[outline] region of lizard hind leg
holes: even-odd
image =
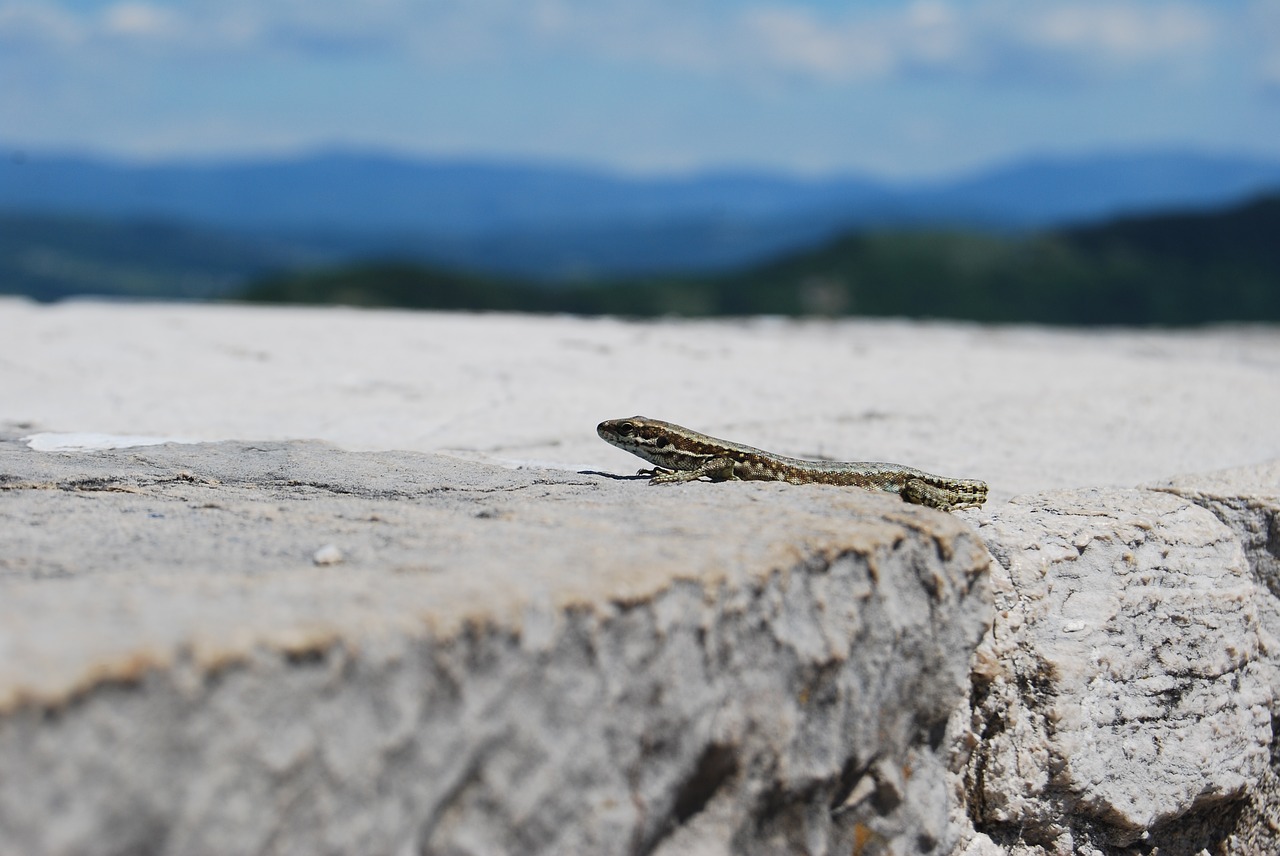
[[[917,505],[926,505],[930,508],[936,508],[946,512],[951,511],[951,491],[943,490],[919,479],[909,479],[902,487],[902,501]]]
[[[922,479],[912,477],[902,486],[901,495],[904,501],[948,511],[963,508],[980,507],[985,503],[987,496],[987,484],[974,480],[956,480],[955,487],[941,487],[930,484]]]
[[[902,499],[906,502],[940,509],[946,511],[951,510],[951,503],[947,491],[935,487],[917,478],[913,478],[906,481],[900,492]]]
[[[951,511],[958,508],[979,507],[984,503],[986,497],[985,484],[982,490],[964,491],[934,486],[918,478],[912,478],[907,481],[900,492],[904,501],[946,511]]]

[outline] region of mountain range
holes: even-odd
[[[1280,194],[1209,212],[1131,216],[1100,224],[1003,235],[958,231],[906,230],[843,234],[819,246],[749,268],[720,273],[668,275],[541,288],[516,280],[407,264],[359,264],[264,278],[233,295],[239,299],[275,303],[335,304],[445,310],[491,310],[656,317],[685,316],[834,316],[942,318],[987,322],[1089,325],[1194,325],[1225,322],[1276,323],[1280,315]]]
[[[9,233],[6,252],[68,269],[93,260],[75,256],[86,243],[144,253],[158,231],[175,230],[196,257],[217,256],[201,288],[266,270],[374,258],[394,258],[550,281],[677,271],[714,271],[754,264],[852,230],[948,227],[999,233],[1020,232],[1158,210],[1211,208],[1280,187],[1280,162],[1241,156],[1157,152],[1030,160],[945,180],[894,182],[857,174],[814,177],[746,171],[657,176],[629,175],[576,166],[451,160],[422,160],[359,152],[332,152],[279,160],[142,163],[40,153],[14,154],[0,160],[0,226]]]

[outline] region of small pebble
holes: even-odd
[[[312,559],[314,564],[318,566],[324,566],[338,564],[344,560],[344,556],[341,550],[335,545],[331,544],[327,544],[316,551],[313,555]]]

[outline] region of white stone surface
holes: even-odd
[[[175,443],[179,444],[199,442],[183,438],[104,434],[96,433],[76,433],[41,432],[21,437],[20,441],[33,450],[50,452],[61,451],[79,451],[135,448]]]
[[[1200,472],[1280,458],[1280,328],[1219,328],[1197,331],[1083,331],[895,321],[729,321],[633,323],[609,319],[167,304],[66,303],[47,306],[0,298],[0,422],[30,424],[26,430],[221,439],[322,439],[349,449],[437,452],[507,464],[633,472],[639,462],[597,439],[593,426],[604,418],[644,414],[783,453],[906,463],[947,475],[984,478],[997,502],[1016,494],[1061,487],[1140,484],[1183,472]]]
[[[1056,491],[1014,500],[983,521],[979,530],[996,559],[991,578],[996,598],[995,623],[974,660],[973,728],[978,741],[965,771],[968,811],[978,828],[1014,846],[1011,852],[1070,854],[1087,845],[1123,846],[1158,833],[1188,814],[1245,797],[1267,771],[1271,737],[1270,688],[1260,649],[1256,588],[1236,535],[1206,510],[1176,497],[1148,490]]]
[[[791,455],[900,462],[991,483],[992,503],[953,516],[977,525],[1002,567],[996,633],[975,663],[975,708],[952,711],[957,743],[953,833],[941,831],[935,735],[897,735],[894,762],[861,763],[874,738],[858,744],[859,767],[833,768],[832,742],[786,744],[795,772],[780,793],[838,796],[839,807],[775,816],[754,842],[810,840],[820,853],[824,824],[872,822],[868,853],[892,840],[906,847],[912,823],[939,843],[961,828],[966,854],[1120,853],[1130,842],[1180,856],[1232,829],[1233,853],[1273,852],[1280,826],[1280,779],[1265,763],[1280,651],[1280,585],[1275,462],[1280,455],[1280,327],[1086,331],[889,321],[658,321],[223,306],[66,303],[47,307],[0,297],[0,437],[37,436],[51,461],[71,449],[153,439],[325,440],[351,450],[406,449],[513,466],[629,473],[641,462],[597,440],[600,419],[640,413]],[[296,486],[259,472],[264,487],[230,486],[219,508],[194,507],[175,554],[195,561],[204,579],[190,591],[156,576],[161,606],[144,609],[111,569],[128,568],[158,520],[111,466],[30,489],[23,528],[0,529],[0,577],[45,580],[7,590],[9,636],[0,641],[0,687],[61,698],[101,685],[62,733],[32,718],[0,717],[0,739],[43,770],[69,744],[97,770],[112,770],[97,736],[159,714],[171,725],[203,703],[225,719],[167,732],[227,760],[225,783],[178,795],[161,775],[154,791],[195,808],[184,831],[229,828],[251,847],[269,833],[258,801],[281,776],[302,795],[288,821],[330,843],[448,839],[484,851],[484,801],[500,791],[526,820],[537,799],[572,805],[535,771],[543,752],[574,766],[557,742],[515,741],[478,789],[466,776],[477,755],[442,755],[424,738],[414,758],[440,761],[460,791],[425,796],[449,808],[413,830],[405,807],[353,812],[342,825],[318,827],[307,776],[340,783],[328,806],[355,805],[377,791],[364,764],[404,749],[403,728],[386,754],[342,722],[373,716],[343,675],[368,678],[391,698],[438,668],[405,632],[405,609],[423,609],[436,633],[478,610],[522,629],[517,644],[478,636],[469,650],[501,654],[482,669],[463,657],[445,670],[474,676],[486,727],[500,732],[529,708],[495,702],[511,668],[528,669],[570,692],[580,672],[537,659],[549,649],[577,652],[571,630],[611,638],[609,628],[574,624],[547,592],[569,586],[575,603],[642,596],[660,638],[684,639],[696,625],[658,585],[672,558],[706,567],[793,567],[794,553],[767,561],[742,546],[756,535],[749,513],[711,538],[692,529],[682,495],[701,511],[828,502],[778,485],[688,485],[658,494],[637,493],[619,515],[673,503],[663,524],[636,517],[651,554],[627,553],[624,538],[579,542],[580,530],[522,510],[503,555],[549,571],[495,585],[490,505],[459,521],[421,513],[405,456],[389,455],[333,481],[329,453],[309,443],[285,462],[308,473]],[[682,787],[729,780],[708,730],[698,731],[629,786],[660,807],[646,821],[624,800],[594,807],[600,829],[636,829],[663,854],[740,852],[745,806],[768,807],[775,793],[738,782],[673,830],[655,831]],[[767,758],[804,710],[754,695],[722,727]],[[831,635],[787,619],[767,636],[797,653],[783,677],[790,693]],[[927,635],[907,634],[866,648],[865,675],[918,664]],[[96,781],[131,812],[118,828],[142,841],[164,813],[108,774]],[[767,614],[770,627],[809,601],[769,590],[770,604],[736,599],[722,616]],[[373,516],[312,517],[337,483],[360,501],[387,500]],[[386,645],[326,656],[310,671],[307,651],[387,625]],[[474,559],[450,600],[428,596],[438,560]],[[115,665],[68,653],[63,626],[40,612],[82,608],[84,651]],[[77,541],[69,527],[98,525],[91,503],[108,498],[125,510],[93,540]],[[655,705],[628,725],[646,740],[681,730]],[[177,503],[208,486],[175,470],[153,501]],[[700,687],[712,679],[659,658],[652,681]],[[242,683],[204,685],[200,670],[226,660],[247,663]],[[519,473],[523,493],[593,476]],[[135,632],[157,634],[159,659],[125,656]],[[315,699],[330,693],[306,723],[271,699]],[[1144,485],[1164,491],[1081,491],[1008,499],[1057,489]],[[807,529],[777,542],[811,548],[825,537]],[[138,698],[125,691],[152,667],[163,672]],[[567,580],[552,560],[585,549]],[[107,571],[101,581],[59,579],[69,570]],[[761,688],[774,665],[732,679]],[[257,715],[272,739],[241,741]],[[590,698],[623,692],[611,672]],[[69,840],[95,830],[69,823],[52,829]],[[80,563],[56,562],[59,548],[83,549]],[[755,736],[766,714],[791,725]],[[1228,523],[1230,531],[1177,497],[1194,500]],[[303,502],[284,515],[271,491]],[[714,690],[734,699],[744,685],[723,680]],[[1235,467],[1217,479],[1168,477]],[[245,570],[245,580],[219,580],[217,567]],[[192,756],[164,745],[160,756],[178,764]],[[233,538],[232,518],[258,534]],[[298,663],[260,648],[304,653]],[[370,569],[394,571],[370,588]],[[150,448],[121,453],[152,462]],[[384,524],[407,533],[388,542]],[[440,464],[457,479],[465,464]]]
[[[968,658],[990,616],[986,551],[970,528],[954,517],[866,492],[755,483],[654,488],[643,481],[514,471],[417,453],[345,453],[317,442],[159,446],[113,452],[43,453],[0,438],[0,856],[128,854],[455,854],[814,854],[848,853],[868,836],[885,852],[947,853],[950,846],[942,729],[968,685]],[[341,563],[316,563],[326,543],[343,553]]]
[[[1280,605],[1280,459],[1254,466],[1232,468],[1224,471],[1178,476],[1153,485],[1153,489],[1165,491],[1189,500],[1210,510],[1241,538],[1243,549],[1258,583],[1270,592],[1276,602]],[[1273,631],[1280,638],[1280,619]]]

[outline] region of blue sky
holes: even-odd
[[[7,148],[108,153],[142,159],[270,155],[341,146],[430,155],[570,161],[642,172],[751,167],[807,172],[865,172],[898,177],[942,175],[1020,157],[1159,148],[1280,155],[1280,0],[1109,0],[944,0],[837,2],[826,0],[237,0],[0,0],[0,139]]]

